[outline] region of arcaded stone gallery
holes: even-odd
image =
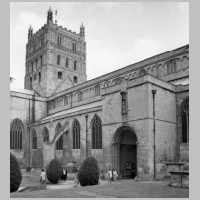
[[[87,81],[86,66],[86,53],[85,26],[81,24],[79,34],[56,24],[53,19],[53,11],[49,9],[47,15],[47,23],[36,32],[30,27],[28,31],[28,41],[26,45],[26,52],[24,89],[11,89],[10,94],[10,150],[18,159],[22,168],[30,167],[35,168],[46,167],[50,160],[56,157],[65,165],[72,163],[80,166],[86,157],[92,156],[97,159],[102,172],[106,172],[110,168],[116,168],[120,177],[129,178],[152,178],[165,176],[166,170],[165,162],[189,162],[189,45],[162,53],[91,80]]]

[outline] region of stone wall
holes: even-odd
[[[23,126],[22,147],[22,149],[16,149],[18,150],[11,149],[11,152],[18,158],[20,163],[22,167],[25,167],[29,165],[29,134],[27,124],[33,121],[33,119],[37,120],[42,118],[42,117],[46,116],[46,104],[45,99],[44,99],[40,97],[35,97],[34,99],[34,93],[31,91],[24,90],[14,89],[11,88],[10,95],[10,125],[14,119],[18,119],[22,122]]]

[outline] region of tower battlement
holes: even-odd
[[[46,97],[63,90],[73,86],[84,82],[87,80],[86,71],[86,51],[85,32],[85,28],[82,23],[80,27],[80,33],[77,33],[61,26],[56,24],[57,22],[54,23],[53,18],[53,12],[51,8],[47,11],[47,23],[34,33],[31,25],[28,31],[28,42],[26,46],[26,66],[25,85],[25,89],[34,90],[39,94]]]

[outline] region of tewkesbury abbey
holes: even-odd
[[[49,9],[47,15],[47,23],[35,33],[30,25],[28,32],[28,40],[26,46],[26,52],[24,89],[15,89],[11,87],[10,96],[10,151],[17,157],[22,168],[45,168],[53,157],[59,159],[63,166],[74,165],[80,166],[85,158],[91,156],[95,157],[98,161],[101,172],[106,173],[109,168],[116,168],[120,177],[127,178],[138,178],[142,179],[163,177],[167,172],[167,163],[189,162],[189,44],[154,56],[91,80],[87,81],[86,66],[86,53],[85,26],[81,24],[79,34],[56,24],[53,19],[53,11]]]

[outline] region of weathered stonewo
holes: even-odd
[[[27,44],[26,59],[25,90],[11,88],[10,97],[10,122],[17,118],[23,123],[23,148],[19,150],[11,149],[11,152],[19,159],[23,160],[22,167],[46,167],[51,159],[55,157],[59,159],[64,166],[70,163],[75,163],[80,166],[87,155],[95,157],[98,161],[100,168],[105,173],[110,168],[114,167],[117,169],[119,176],[128,173],[120,156],[122,145],[134,153],[134,155],[131,161],[135,161],[136,175],[139,178],[153,178],[155,170],[154,163],[154,156],[156,164],[156,177],[163,177],[167,170],[165,166],[164,162],[173,162],[177,160],[189,161],[189,143],[183,145],[180,138],[181,132],[180,109],[182,103],[189,95],[189,83],[176,85],[175,81],[188,80],[189,74],[189,45],[184,46],[174,50],[165,52],[137,63],[133,64],[91,80],[86,81],[86,49],[85,36],[82,28],[80,33],[74,33],[64,28],[57,25],[52,21],[47,20],[47,23],[37,32],[30,37]],[[92,125],[93,119],[96,115],[101,119],[102,127],[102,149],[92,149]],[[75,119],[80,123],[80,149],[73,149],[73,123]],[[31,133],[33,129],[37,132],[37,150],[31,149]],[[55,146],[56,142],[63,133],[64,139],[63,150],[55,150]],[[168,74],[168,63],[172,60],[176,60],[176,72]],[[43,131],[45,127],[49,130],[49,142],[43,142]],[[41,37],[45,39],[38,48],[32,50],[32,43],[40,40]],[[153,114],[153,99],[152,90],[156,90],[155,99],[155,120]],[[56,135],[55,130],[58,123],[62,125],[62,131]],[[57,45],[57,36],[62,36],[62,45]],[[72,44],[74,40],[77,44],[77,51],[72,51]],[[124,108],[122,104],[122,94],[124,94],[127,102]],[[62,55],[60,65],[57,65],[57,54]],[[74,60],[78,61],[77,70],[74,70],[73,65]],[[63,78],[58,80],[57,72],[62,72]],[[73,82],[73,76],[78,76],[78,84]],[[65,66],[65,59],[69,57],[69,67]],[[34,90],[30,90],[30,78],[34,80],[32,86]],[[100,94],[95,92],[96,86],[100,86]],[[41,75],[41,82],[39,83],[38,75],[40,71]],[[132,139],[127,137],[128,133],[132,134]],[[154,132],[155,134],[155,145],[156,147],[154,152]],[[42,67],[39,63],[42,54]],[[38,67],[36,69],[36,59],[38,59]],[[33,73],[30,69],[33,61]],[[78,95],[82,92],[82,98]],[[88,116],[86,125],[86,115]],[[135,150],[130,150],[134,146]],[[155,123],[155,133],[154,130],[154,121]],[[66,104],[66,97],[68,101]]]

